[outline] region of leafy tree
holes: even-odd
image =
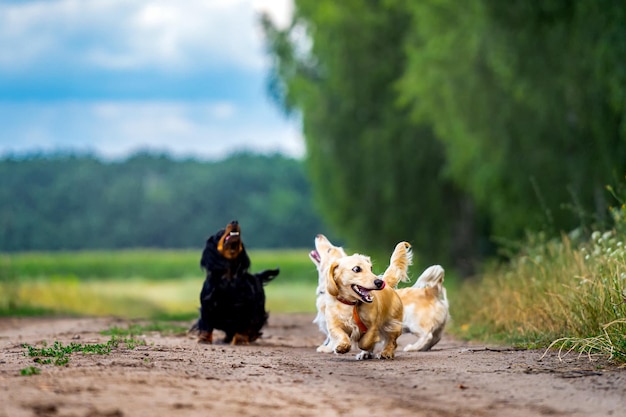
[[[301,117],[306,141],[309,173],[314,187],[315,199],[324,217],[351,246],[360,250],[388,253],[399,240],[409,240],[426,262],[445,262],[475,256],[477,252],[475,221],[476,215],[471,202],[444,176],[446,161],[444,149],[433,133],[429,123],[415,123],[409,116],[409,112],[398,105],[399,92],[396,83],[406,69],[404,39],[411,30],[411,20],[402,3],[359,0],[341,2],[300,0],[296,2],[295,15],[289,28],[280,31],[266,16],[263,21],[274,61],[274,73],[270,81],[271,91],[288,113],[295,112]]]
[[[431,261],[438,261],[442,252],[454,259],[481,252],[485,236],[519,239],[527,230],[543,229],[556,234],[607,216],[605,184],[614,183],[626,172],[626,31],[624,2],[607,0],[566,1],[426,0],[418,2],[349,0],[344,2],[297,0],[292,25],[284,30],[276,29],[266,17],[264,23],[276,69],[269,88],[286,110],[301,117],[308,150],[308,167],[322,214],[352,244],[381,250],[397,239],[409,239]]]
[[[510,238],[519,237],[524,230],[544,228],[556,232],[571,229],[582,223],[605,218],[607,204],[603,187],[626,172],[626,130],[624,121],[626,97],[626,43],[625,8],[623,2],[586,0],[522,1],[470,0],[461,4],[451,0],[428,0],[406,3],[412,17],[412,30],[407,39],[408,64],[401,83],[403,101],[411,107],[415,119],[431,121],[446,147],[449,164],[449,175],[489,213],[496,235]]]

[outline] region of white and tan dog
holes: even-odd
[[[428,351],[440,341],[446,324],[449,319],[449,305],[446,290],[443,286],[445,270],[439,265],[433,265],[426,269],[421,275],[413,286],[396,290],[402,301],[404,307],[403,322],[403,332],[418,336],[417,341],[404,347],[403,351]]]
[[[328,336],[328,330],[325,315],[325,310],[328,294],[327,295],[325,272],[333,261],[348,256],[342,247],[333,245],[324,235],[318,234],[315,239],[315,249],[309,253],[309,257],[316,267],[318,272],[318,286],[316,292],[316,302],[317,314],[313,322],[317,324],[320,330],[326,337],[325,341],[317,348],[317,352],[332,353],[334,348],[330,345],[330,339]]]
[[[445,288],[443,287],[444,271],[442,267],[437,264],[426,269],[412,287],[396,290],[401,299],[404,306],[403,323],[403,332],[418,335],[418,339],[415,343],[405,346],[404,351],[428,351],[440,340],[449,317],[449,307]],[[317,310],[317,315],[314,321],[322,332],[327,336],[325,341],[317,348],[318,352],[328,353],[335,351],[329,339],[325,315],[325,307],[329,296],[326,291],[324,270],[334,261],[347,255],[342,248],[334,245],[322,234],[316,236],[315,241],[316,249],[309,254],[318,271]],[[389,267],[382,276],[388,286],[394,287],[401,281],[408,281],[408,268],[412,260],[412,255],[409,244],[404,241],[397,245],[391,257]]]
[[[334,260],[325,271],[327,297],[325,307],[325,316],[330,342],[334,352],[342,354],[350,351],[353,343],[357,344],[361,351],[356,357],[357,360],[373,358],[376,344],[381,342],[384,346],[378,356],[381,360],[394,358],[397,345],[397,339],[402,333],[402,319],[403,309],[401,300],[393,288],[387,285],[385,281],[372,272],[371,258],[363,255],[355,254]]]

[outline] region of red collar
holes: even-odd
[[[338,297],[336,297],[337,300],[344,304],[349,305],[356,305],[360,302],[358,301],[350,302],[342,298]]]
[[[353,308],[353,317],[358,327],[362,334],[366,333],[368,329],[366,325],[364,324],[360,318],[358,313],[357,304],[355,304]]]
[[[367,332],[368,328],[363,322],[360,318],[360,317],[358,313],[358,305],[361,303],[357,301],[353,302],[349,302],[337,296],[337,300],[344,304],[353,306],[353,318],[355,321],[357,326],[361,332],[363,334]]]

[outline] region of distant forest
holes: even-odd
[[[9,251],[139,248],[202,248],[207,238],[235,218],[241,223],[243,236],[248,248],[310,247],[317,233],[324,232],[319,216],[315,212],[309,183],[305,175],[303,162],[277,155],[237,154],[220,161],[208,162],[190,159],[177,160],[165,155],[139,153],[122,161],[108,162],[91,155],[58,154],[0,158],[0,251]]]

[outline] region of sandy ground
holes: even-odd
[[[430,352],[403,352],[402,347],[412,341],[411,335],[403,335],[394,361],[355,361],[354,352],[344,355],[316,353],[315,348],[323,338],[311,321],[313,315],[272,315],[262,339],[250,346],[200,345],[188,335],[162,336],[157,333],[141,336],[147,343],[134,349],[118,349],[107,355],[73,354],[67,366],[37,365],[26,353],[23,343],[34,344],[60,342],[104,343],[111,338],[98,333],[112,326],[125,327],[129,322],[111,319],[0,319],[0,417],[39,416],[109,417],[136,416],[367,416],[621,416],[626,415],[626,369],[571,355],[561,362],[553,352],[541,359],[543,351],[520,351],[499,347],[470,344],[446,337]],[[20,370],[34,364],[43,370],[40,375],[20,376]]]

